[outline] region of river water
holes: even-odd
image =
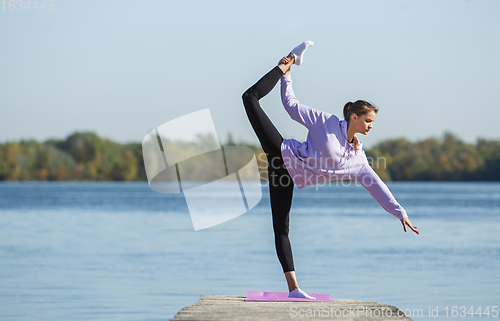
[[[201,294],[246,295],[246,291],[288,291],[275,251],[267,186],[263,185],[263,198],[255,208],[232,220],[205,230],[194,231],[183,194],[159,194],[151,191],[146,183],[90,182],[0,183],[0,320],[169,320],[182,308],[197,302]],[[399,202],[405,207],[413,224],[417,225],[422,234],[404,233],[400,222],[381,208],[361,186],[341,184],[295,190],[290,222],[290,233],[299,285],[305,292],[330,294],[332,298],[374,301],[396,306],[415,320],[460,319],[499,319],[500,293],[500,183],[438,182],[396,182],[387,184]],[[491,314],[477,314],[486,310]]]

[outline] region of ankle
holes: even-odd
[[[280,62],[278,65],[278,67],[282,70],[283,74],[286,74],[290,69],[293,64],[294,63],[290,60],[287,64]]]

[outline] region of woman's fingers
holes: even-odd
[[[283,57],[280,61],[279,63],[288,64],[290,61],[290,59],[286,57]]]
[[[407,232],[407,230],[406,226],[407,226],[413,231],[417,234],[419,235],[419,231],[417,231],[417,227],[412,224],[409,220],[408,218],[405,218],[401,220],[401,222],[403,225],[404,231]]]
[[[419,231],[417,231],[416,226],[413,226],[410,222],[408,225],[415,233],[419,235]]]

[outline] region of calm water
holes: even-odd
[[[263,186],[264,197],[256,208],[235,219],[210,229],[194,232],[184,197],[179,194],[158,194],[150,190],[146,183],[0,183],[0,320],[169,320],[183,307],[196,303],[201,294],[246,295],[246,290],[269,291],[288,291],[275,253],[267,188]],[[416,320],[437,320],[428,316],[429,307],[438,310],[440,319],[444,320],[447,306],[450,319],[466,320],[471,317],[451,317],[452,306],[471,308],[500,306],[500,183],[390,183],[389,187],[421,232],[420,236],[403,232],[399,221],[380,207],[362,187],[351,185],[295,190],[290,233],[300,287],[309,293],[327,293],[336,298],[376,301],[396,306],[403,310],[422,309],[426,317],[412,317]]]

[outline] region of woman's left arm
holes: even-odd
[[[358,182],[366,189],[375,200],[380,205],[388,212],[398,218],[402,223],[405,233],[407,230],[407,226],[413,231],[418,234],[417,227],[411,223],[405,210],[396,200],[385,183],[380,178],[367,162],[354,178]]]

